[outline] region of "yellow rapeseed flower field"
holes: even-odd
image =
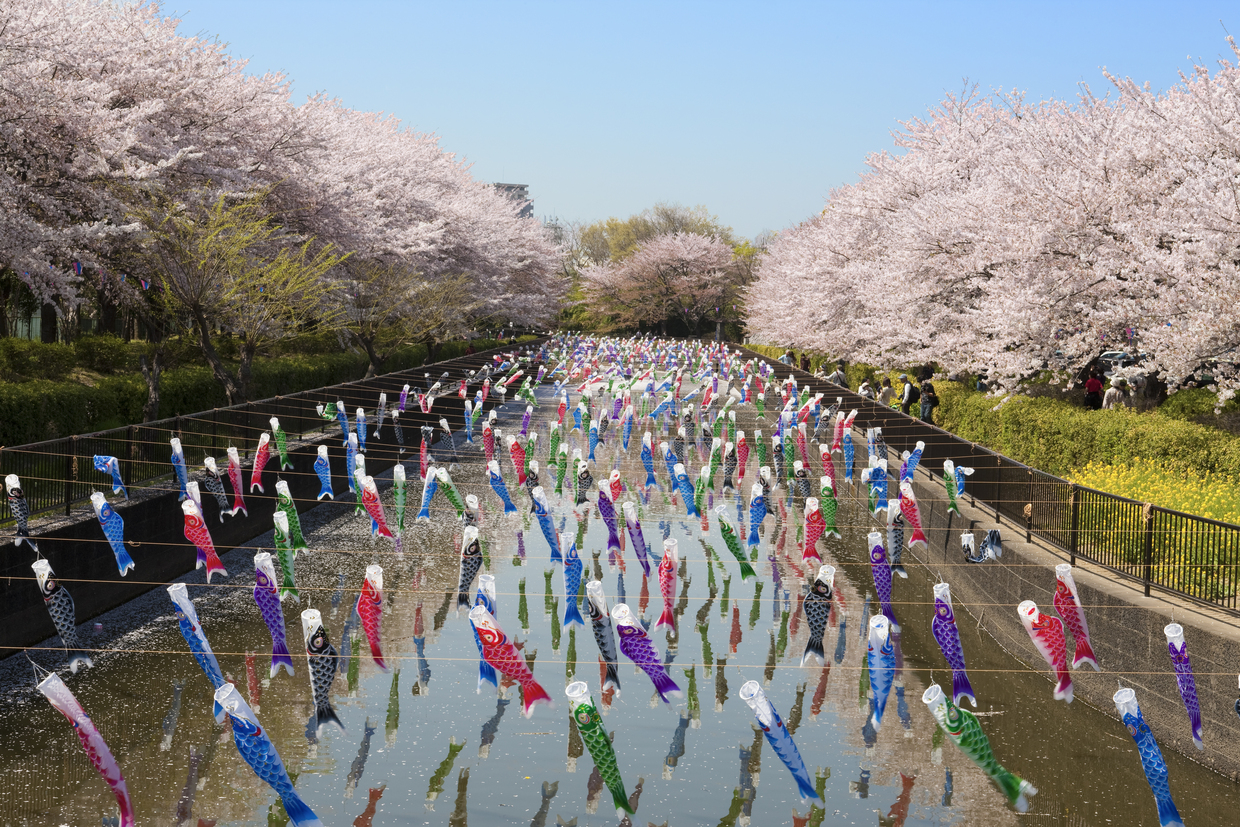
[[[1124,465],[1092,463],[1071,473],[1068,479],[1080,485],[1159,506],[1229,523],[1240,523],[1240,479],[1233,475],[1214,472],[1202,473],[1144,459],[1136,459]]]

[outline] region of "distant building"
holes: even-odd
[[[533,203],[529,196],[528,185],[524,184],[497,183],[493,187],[521,206],[516,216],[523,218],[533,218]]]

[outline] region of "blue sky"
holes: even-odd
[[[182,33],[216,35],[257,72],[282,70],[293,79],[296,99],[325,90],[354,108],[395,113],[410,128],[439,135],[443,147],[471,161],[477,178],[529,184],[537,215],[584,222],[635,213],[659,201],[706,206],[744,237],[787,227],[822,209],[831,188],[855,180],[868,153],[888,148],[899,121],[920,115],[968,79],[986,89],[1021,89],[1032,99],[1074,97],[1082,81],[1100,95],[1110,88],[1101,68],[1166,89],[1199,58],[1213,68],[1220,57],[1231,57],[1222,23],[1240,35],[1240,6],[1219,2],[935,3],[439,2],[224,0],[166,0],[165,11],[182,18]]]

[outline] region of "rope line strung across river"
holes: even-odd
[[[426,660],[440,662],[464,662],[477,664],[480,658],[476,653],[472,656],[419,656],[415,654],[391,654],[383,653],[384,661]],[[107,649],[79,647],[73,651],[126,654],[191,655],[187,649],[170,650],[125,648]],[[790,663],[781,664],[777,662],[774,667],[784,669],[824,669],[850,671],[868,670],[868,664],[855,665],[837,664],[818,664],[803,666]],[[1095,674],[1161,676],[1169,675],[1166,670],[1152,671],[1079,672],[1079,674]],[[1023,669],[970,668],[968,673],[1025,674],[1038,670]],[[267,655],[265,650],[251,650],[246,652],[213,652],[216,656],[243,657],[250,655]],[[729,660],[725,665],[748,669],[759,669],[772,668],[770,663],[736,663]],[[1235,677],[1236,672],[1207,672],[1194,669],[1195,676],[1218,676]],[[911,671],[943,671],[943,667],[915,666],[906,665],[904,669]],[[563,665],[570,662],[565,659],[536,659],[535,664],[556,664]],[[25,647],[25,651],[47,651],[64,652],[63,647]],[[598,658],[591,660],[578,660],[571,662],[577,665],[597,666],[599,662]],[[348,656],[337,654],[338,659],[343,660],[353,657],[363,657],[367,653],[361,652]],[[688,660],[684,665],[705,665]],[[664,666],[679,665],[675,661]],[[364,640],[364,636],[358,635],[359,640]]]
[[[456,589],[392,588],[384,587],[384,594],[442,596],[447,593],[456,594]],[[241,589],[253,591],[254,585],[245,583],[189,583],[185,585],[200,588]],[[341,588],[337,586],[297,586],[298,592],[358,592],[361,586]],[[971,607],[1016,607],[1019,603],[979,602],[965,602],[953,596],[953,605]],[[728,599],[737,603],[767,602],[777,599],[774,595],[757,597],[753,596],[729,595]],[[918,601],[893,600],[887,602],[892,606],[935,606],[934,600]],[[119,582],[103,580],[62,578],[56,577],[61,584],[85,583],[94,584]],[[171,582],[157,581],[123,581],[124,584],[159,586],[168,586]],[[1115,603],[1079,604],[1082,608],[1113,608]],[[502,592],[496,592],[496,596],[519,597],[521,592]],[[36,577],[10,576],[8,580],[35,581]],[[527,599],[534,599],[541,596],[537,591],[526,591]],[[663,599],[658,595],[650,594],[650,601]],[[562,592],[551,595],[557,600],[565,596]],[[704,600],[722,599],[721,595],[716,595],[715,599],[707,596]]]
[[[107,542],[104,538],[95,539],[85,538],[63,537],[36,534],[32,532],[29,538],[21,538],[25,540],[44,541],[58,543],[85,543],[92,544]],[[836,527],[840,529],[854,529],[865,532],[873,530],[886,534],[886,524],[876,519],[870,522],[862,523],[847,523],[837,522]],[[126,540],[126,545],[138,548],[146,545],[176,547],[181,548],[185,547],[189,542],[138,541]],[[1132,534],[1132,532],[1119,529],[1082,529],[1081,533],[1087,533],[1091,536],[1114,534]],[[307,553],[371,553],[343,549],[329,548],[311,548]],[[355,501],[348,500],[341,497],[333,501],[323,501],[318,505],[329,506],[333,504],[349,507],[356,507]],[[671,522],[688,522],[694,525],[701,526],[698,518],[682,516],[675,517]],[[956,527],[950,530],[961,533],[967,533],[971,531],[982,530],[982,525],[990,525],[986,523],[972,529],[966,526]],[[417,535],[409,533],[409,528],[401,534],[402,540],[415,542],[419,539]],[[1008,526],[1008,530],[1018,535],[1022,534],[1026,531],[1021,525]],[[1211,563],[1209,567],[1214,568],[1240,565],[1240,561],[1235,563]],[[532,526],[528,528],[518,529],[524,532],[530,532],[533,537],[541,536],[534,533],[538,527]],[[1163,531],[1152,531],[1155,536],[1180,533],[1172,530]],[[1005,566],[1018,567],[1032,565],[1017,563],[1001,563]],[[374,550],[374,554],[401,554],[398,552]],[[930,527],[924,530],[928,531],[944,531],[948,529]],[[800,521],[789,525],[798,529],[804,524]],[[385,514],[392,508],[391,504],[384,504]],[[527,559],[545,559],[535,555],[527,555]],[[482,529],[491,527],[484,522],[477,527]],[[273,495],[263,495],[272,502],[276,501]],[[502,518],[502,514],[497,509],[492,515]],[[408,505],[407,510],[417,510],[416,506]],[[231,548],[246,548],[245,543]],[[942,565],[964,565],[959,563],[954,564],[944,563]],[[998,530],[1003,531],[1004,526],[1000,525]],[[211,494],[204,494],[204,500]],[[459,523],[454,530],[459,531]],[[484,517],[487,512],[483,509]],[[81,509],[84,513],[88,509]],[[298,515],[306,513],[300,511]],[[519,530],[513,527],[512,531]],[[728,519],[732,521],[730,514]],[[1086,547],[1083,551],[1089,551]]]
[[[411,561],[415,558],[459,556],[459,549],[424,552],[407,548],[403,551],[387,550],[368,550],[317,548],[297,552],[310,557],[319,554],[365,556]],[[940,561],[925,561],[917,558],[918,563],[925,568],[937,571],[959,568],[1048,569],[1047,565],[1040,563],[1008,563],[996,561],[979,563]],[[152,541],[134,542],[126,541],[126,547],[141,548],[146,546],[165,547],[189,552],[195,548],[191,543],[158,542]],[[151,581],[94,579],[57,578],[65,583],[76,582],[124,585],[131,583],[143,583],[149,585]],[[275,546],[255,545],[242,545],[216,551],[223,555],[240,550],[276,552]],[[528,554],[524,557],[511,557],[523,563],[540,563],[546,566],[551,563],[551,557],[548,553]],[[106,546],[106,539],[54,538],[57,543],[74,543]],[[1234,563],[1212,563],[1207,567],[1212,571],[1228,568],[1240,568],[1240,562]],[[784,560],[783,566],[816,566],[827,562],[812,563],[808,561]],[[640,562],[626,559],[634,570],[635,577],[640,570]],[[34,579],[26,576],[8,574],[7,579]],[[1078,554],[1078,565],[1093,562]],[[765,561],[770,562],[770,557],[759,557],[757,561],[749,561],[751,565]],[[154,581],[156,585],[170,585],[173,581]],[[1131,568],[1135,570],[1143,567],[1143,563],[1132,563]],[[657,565],[658,557],[651,555],[652,566]],[[1097,564],[1104,571],[1114,571],[1101,564]],[[798,579],[804,576],[793,572],[791,577]],[[1172,564],[1154,562],[1153,567]],[[725,564],[734,558],[720,558]],[[412,541],[407,535],[404,539],[407,545]],[[855,565],[862,566],[866,565],[863,560]],[[221,584],[193,584],[213,586]],[[540,539],[538,535],[531,535],[536,539]],[[657,580],[652,574],[649,579]],[[32,537],[38,541],[44,538]],[[583,556],[583,562],[590,558]],[[543,571],[553,570],[543,567]]]

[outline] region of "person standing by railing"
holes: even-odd
[[[841,359],[837,365],[836,370],[827,376],[826,380],[842,387],[848,390],[847,378],[845,372],[845,362]]]
[[[893,399],[895,395],[895,389],[892,387],[890,379],[885,377],[882,381],[881,389],[878,395],[878,402],[885,407],[891,407]]]
[[[923,380],[921,388],[920,411],[920,420],[929,424],[933,424],[933,409],[938,406],[939,401],[932,382],[928,380]]]
[[[912,415],[911,410],[911,406],[919,402],[921,395],[920,390],[913,385],[907,374],[901,374],[899,378],[903,383],[900,401],[900,408],[901,412],[907,415]]]

